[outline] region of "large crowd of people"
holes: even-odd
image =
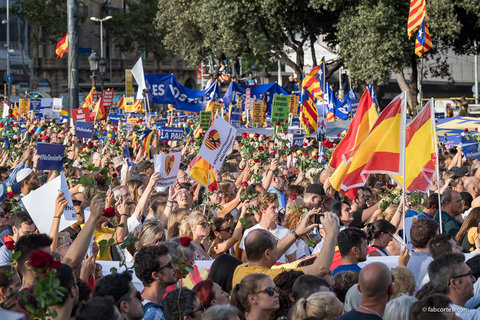
[[[122,122],[95,121],[95,135],[90,139],[77,138],[73,126],[29,117],[15,120],[10,116],[0,121],[4,144],[0,152],[0,236],[0,305],[2,309],[23,313],[26,319],[128,320],[243,319],[251,320],[276,319],[413,319],[480,319],[480,282],[476,281],[480,274],[480,196],[480,161],[465,158],[460,148],[440,149],[440,186],[435,180],[428,193],[401,194],[402,188],[386,175],[372,175],[352,200],[332,188],[328,180],[334,171],[328,165],[328,158],[341,136],[329,139],[328,144],[309,136],[301,146],[289,146],[279,133],[269,135],[239,133],[220,170],[210,169],[214,184],[205,187],[189,175],[189,164],[196,155],[204,135],[193,136],[196,126],[194,118],[177,123],[189,132],[183,141],[161,141],[158,129],[154,130],[149,152],[145,152],[145,140],[135,134],[156,120],[140,122],[130,132]],[[58,192],[54,212],[44,211],[43,215],[54,219],[49,234],[40,232],[21,200],[61,174],[57,170],[38,170],[37,141],[66,145],[63,166],[76,218],[68,228],[59,231],[60,221],[68,204],[65,194]],[[160,176],[155,170],[153,155],[181,152],[182,158],[175,185],[167,188],[156,186]]]

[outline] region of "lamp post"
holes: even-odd
[[[99,58],[97,54],[96,54],[93,50],[91,54],[88,58],[88,59],[90,66],[90,70],[92,73],[92,87],[95,87],[96,83],[96,77],[95,73],[98,69],[99,63]]]
[[[103,22],[111,19],[113,17],[111,16],[107,16],[101,19],[94,17],[90,17],[90,20],[101,23],[100,24],[100,58],[99,69],[101,77],[100,79],[101,81],[101,93],[103,94],[104,79],[103,76],[105,71],[105,67],[106,63],[104,59],[104,51],[103,30]]]
[[[100,58],[99,65],[100,78],[101,84],[101,93],[103,96],[104,84],[104,75],[106,67],[106,62],[104,58]]]

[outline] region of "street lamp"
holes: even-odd
[[[101,94],[103,94],[104,84],[104,75],[106,67],[106,62],[104,58],[100,58],[99,65],[100,78],[101,84]]]
[[[93,50],[91,54],[88,58],[88,59],[90,66],[90,70],[92,73],[92,87],[95,87],[96,83],[96,77],[95,73],[98,69],[99,65],[99,58],[97,54],[96,54]]]

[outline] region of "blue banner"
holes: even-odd
[[[40,100],[31,100],[30,103],[30,107],[32,111],[36,114],[38,113],[38,110],[40,106]]]
[[[232,126],[236,128],[240,128],[241,127],[242,117],[242,108],[232,108],[230,114],[230,123]]]
[[[305,135],[303,134],[293,134],[292,141],[292,146],[296,145],[300,147],[303,147],[304,139]]]
[[[38,160],[37,169],[40,170],[57,170],[61,171],[62,170],[65,146],[60,144],[46,143],[37,143],[37,154],[40,155],[40,159]]]
[[[173,75],[169,74],[146,74],[145,77],[146,85],[148,89],[148,95],[150,103],[165,104],[172,104],[176,109],[194,112],[204,111],[207,104],[210,100],[222,101],[220,100],[222,99],[219,85],[216,81],[208,89],[199,91],[185,87],[179,84]]]
[[[242,99],[242,105],[243,107],[246,99],[246,89],[250,88],[251,99],[255,102],[261,102],[264,100],[264,96],[266,95],[267,103],[267,113],[270,112],[274,94],[288,95],[287,91],[277,84],[279,83],[274,83],[258,85],[240,85],[232,81],[229,87],[223,98],[224,103],[225,107],[229,107],[231,103],[232,104],[237,104],[238,97]]]
[[[93,132],[93,124],[90,122],[74,122],[76,136],[78,137],[85,138],[89,139],[92,138]]]
[[[480,160],[480,155],[479,144],[477,143],[467,143],[469,144],[464,144],[462,145],[463,151],[464,154],[467,159],[470,158],[475,158]]]
[[[162,141],[182,140],[184,137],[184,129],[182,128],[168,127],[164,127],[160,129],[160,135],[159,140]]]

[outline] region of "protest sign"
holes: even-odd
[[[63,99],[61,98],[53,98],[52,105],[52,111],[55,112],[60,112],[62,109],[63,103]]]
[[[37,143],[37,154],[40,155],[40,159],[38,160],[37,169],[40,170],[62,170],[65,147],[64,145],[51,143]]]
[[[289,138],[291,143],[291,146],[295,146],[296,145],[300,147],[303,147],[304,139],[305,135],[303,134],[289,134]]]
[[[480,147],[478,143],[468,143],[466,144],[462,144],[461,146],[463,150],[462,150],[464,154],[467,159],[472,158],[480,159]]]
[[[132,76],[131,69],[125,69],[125,95],[129,96],[133,95],[133,78]]]
[[[38,113],[38,110],[40,106],[40,100],[31,100],[30,102],[30,106],[32,110],[36,113]]]
[[[159,155],[159,154],[154,155],[154,164],[155,172],[159,172],[160,176],[156,186],[161,187],[167,187],[172,186],[176,184],[181,158],[181,152],[177,152],[175,153],[167,154],[163,154]]]
[[[77,137],[90,139],[91,137],[92,139],[93,131],[93,124],[90,122],[74,122],[75,128],[75,132]]]
[[[199,119],[200,125],[203,130],[207,130],[210,126],[211,120],[212,122],[212,112],[210,111],[201,111],[199,117]]]
[[[6,310],[2,310],[4,309],[0,310],[0,319],[7,320],[25,320],[25,315],[22,313]]]
[[[289,107],[289,96],[277,94],[275,94],[272,106],[272,110],[271,123],[274,124],[278,121],[280,121],[284,131],[288,130],[288,123],[284,120],[288,119]]]
[[[235,139],[236,133],[236,129],[225,121],[222,117],[217,117],[206,133],[206,134],[198,155],[218,170],[220,169],[227,154],[231,148]]]
[[[22,114],[28,114],[28,113],[30,109],[30,100],[28,99],[20,99],[19,104],[19,113]]]
[[[247,88],[246,91],[245,108],[245,110],[250,110],[251,108],[252,103],[251,94],[251,88]]]
[[[164,127],[160,129],[160,135],[159,140],[161,141],[165,141],[182,140],[184,136],[184,129],[182,128],[168,127]]]
[[[241,104],[236,105],[238,106],[232,105],[230,105],[230,112],[229,110],[230,118],[230,123],[233,127],[238,128],[240,128],[242,119],[242,111]]]
[[[132,97],[127,97],[124,99],[125,103],[125,112],[128,113],[134,112],[134,98]]]
[[[132,123],[128,122],[126,122],[125,125],[125,130],[128,131],[133,131],[133,127]]]
[[[106,108],[111,107],[112,103],[113,105],[114,90],[104,90],[103,93],[102,98],[103,106]]]
[[[294,115],[298,114],[299,96],[294,94],[289,96],[289,113]]]
[[[259,123],[257,124],[263,123],[264,119],[263,118],[263,106],[261,102],[254,102],[251,111],[252,123]]]
[[[56,198],[59,192],[63,193],[67,201],[67,205],[60,219],[60,224],[59,231],[63,230],[72,224],[76,221],[76,216],[72,201],[65,176],[62,171],[59,176],[42,186],[32,191],[27,195],[21,199],[27,211],[31,217],[40,233],[49,233],[54,216]]]
[[[327,122],[325,117],[318,117],[317,120],[317,126],[319,133],[321,136],[325,136],[326,135],[327,127]]]
[[[222,103],[217,102],[213,101],[215,102],[212,102],[212,116],[213,118],[216,114],[221,115],[222,111],[223,105]]]
[[[79,108],[75,109],[72,109],[72,118],[74,122],[90,122],[90,118],[89,109],[87,108]]]
[[[132,126],[132,128],[142,120],[140,118],[130,117],[128,119],[127,117],[127,122],[131,124]]]
[[[96,101],[100,100],[101,96],[101,93],[93,93],[93,101],[91,102],[98,102]]]

